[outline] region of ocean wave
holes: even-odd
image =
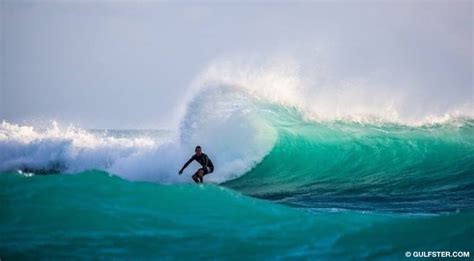
[[[315,80],[303,77],[296,62],[272,63],[257,67],[253,65],[216,61],[200,74],[192,86],[178,130],[169,135],[123,131],[118,135],[105,131],[94,131],[73,127],[61,127],[56,123],[41,129],[32,126],[12,124],[4,121],[0,126],[0,171],[17,171],[40,173],[63,172],[72,173],[90,169],[101,169],[131,180],[147,180],[165,183],[190,182],[189,176],[178,176],[177,172],[185,161],[190,157],[196,145],[201,145],[216,165],[216,172],[206,177],[207,181],[219,183],[238,178],[255,168],[269,165],[259,177],[265,181],[265,175],[276,175],[282,182],[288,178],[304,180],[311,176],[311,181],[324,179],[325,175],[339,176],[351,169],[372,177],[372,181],[384,180],[383,171],[395,177],[404,171],[403,166],[419,167],[421,172],[427,166],[415,165],[415,161],[436,161],[445,156],[452,160],[447,162],[463,164],[472,172],[470,162],[473,145],[472,136],[473,128],[472,105],[467,104],[451,107],[458,108],[436,113],[429,111],[415,117],[404,118],[400,109],[403,103],[398,94],[388,92],[383,88],[376,88],[365,81],[340,83],[331,89],[324,79]],[[329,164],[346,166],[344,171],[329,168]],[[443,155],[438,154],[436,150],[450,150],[455,153]],[[191,174],[197,166],[192,164],[185,174]],[[327,168],[311,168],[313,162]],[[377,176],[371,176],[374,166],[378,168]],[[381,157],[387,161],[374,164]],[[461,158],[452,158],[457,152]],[[439,166],[446,166],[441,159]],[[249,183],[248,191],[254,187]],[[333,154],[333,158],[326,157]]]

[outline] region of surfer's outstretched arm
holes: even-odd
[[[183,171],[195,158],[194,154],[184,165],[180,171],[179,170],[179,174],[182,174]]]

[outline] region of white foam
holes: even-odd
[[[243,175],[264,157],[272,148],[276,140],[276,133],[274,129],[265,123],[264,119],[257,117],[256,108],[252,107],[253,101],[241,93],[224,88],[210,90],[203,87],[200,94],[196,96],[189,102],[186,114],[181,123],[179,131],[180,136],[169,142],[156,147],[151,151],[145,154],[134,155],[114,164],[110,169],[114,173],[120,173],[140,179],[155,180],[166,183],[183,182],[190,182],[189,176],[193,174],[199,166],[195,161],[190,165],[182,176],[176,175],[184,162],[192,156],[195,146],[200,145],[213,162],[216,170],[214,174],[206,176],[206,182],[222,182]]]
[[[74,127],[62,128],[55,122],[47,129],[37,129],[31,126],[23,126],[2,122],[0,129],[0,171],[12,170],[77,172],[89,169],[101,169],[131,180],[148,180],[166,183],[191,182],[190,177],[199,166],[195,163],[189,166],[184,175],[178,177],[178,172],[182,165],[192,154],[196,145],[201,145],[205,153],[209,155],[216,167],[215,173],[206,177],[207,182],[222,182],[242,175],[255,165],[269,152],[276,140],[276,131],[258,116],[258,107],[253,107],[253,100],[240,92],[236,92],[228,88],[209,90],[202,88],[201,92],[189,102],[186,114],[182,121],[179,134],[159,142],[152,137],[129,137],[117,138],[103,133],[99,134]]]

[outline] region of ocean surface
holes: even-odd
[[[318,260],[373,259],[405,259],[406,251],[470,251],[472,260],[474,253],[474,119],[467,117],[445,117],[440,120],[422,121],[417,123],[383,119],[379,117],[323,119],[314,118],[299,107],[259,98],[232,88],[221,88],[193,96],[186,108],[178,130],[89,130],[55,123],[40,127],[3,122],[0,129],[0,259],[5,260],[21,258],[34,259],[87,258],[152,259],[279,259],[294,258]],[[184,162],[191,156],[195,145],[201,145],[217,167],[215,172],[205,177],[203,185],[194,184],[190,177],[198,167],[195,162],[179,177],[178,172]]]

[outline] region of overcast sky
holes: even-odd
[[[234,1],[220,4],[211,2],[107,1],[35,1],[1,0],[0,17],[1,43],[0,119],[17,123],[49,120],[53,119],[66,123],[74,123],[89,128],[176,128],[183,95],[189,88],[190,84],[212,59],[228,56],[243,56],[257,54],[268,56],[282,54],[291,56],[303,64],[313,62],[315,51],[336,77],[345,78],[371,76],[377,81],[417,87],[421,102],[433,103],[446,107],[452,103],[464,103],[473,101],[473,1],[331,1],[271,2]]]

